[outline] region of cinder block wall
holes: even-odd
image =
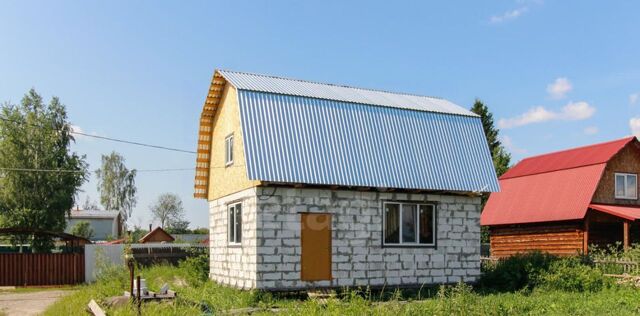
[[[216,224],[212,224],[212,238],[223,238],[212,244],[212,278],[222,283],[247,288],[246,284],[263,289],[296,289],[309,287],[376,286],[413,285],[463,282],[474,282],[480,274],[480,199],[476,197],[422,194],[389,193],[315,189],[305,188],[261,187],[245,191],[247,196],[255,194],[250,203],[253,207],[257,230],[254,241],[246,241],[243,236],[243,249],[248,246],[246,258],[235,257],[240,253],[214,247],[226,247],[226,219],[222,219]],[[435,202],[437,212],[437,248],[402,248],[382,247],[382,200],[399,201]],[[300,281],[301,266],[300,261],[300,212],[332,213],[332,281],[306,282]],[[236,272],[232,269],[221,270],[213,267],[229,266],[233,262],[253,261],[256,265],[245,273],[254,273],[253,277],[234,281],[238,276],[224,275],[225,271]],[[226,217],[226,209],[221,201],[212,201],[218,214],[223,209]],[[246,237],[251,226],[245,224],[243,231]],[[214,253],[233,253],[233,255],[214,255]],[[214,231],[223,231],[214,236]]]
[[[252,188],[209,202],[210,248],[210,279],[219,283],[242,289],[251,289],[257,287],[256,276],[256,246],[257,242],[256,235],[257,219],[256,188]],[[242,200],[242,246],[228,245],[228,232],[227,228],[229,219],[227,208],[227,204],[236,202]]]

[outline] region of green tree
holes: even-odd
[[[54,96],[47,105],[35,90],[31,89],[23,98],[20,105],[5,103],[0,112],[0,176],[0,226],[38,229],[52,231],[63,231],[66,225],[66,215],[74,205],[76,193],[87,177],[87,165],[84,157],[70,151],[70,146],[73,140],[65,106]],[[13,244],[30,242],[35,252],[47,252],[53,248],[53,239],[48,236],[17,236],[12,239]]]
[[[100,195],[100,202],[106,210],[116,210],[121,212],[123,225],[130,218],[133,209],[137,203],[137,189],[135,183],[136,169],[129,170],[126,166],[124,157],[114,151],[108,155],[102,155],[101,168],[95,171],[98,181],[97,189]]]
[[[511,155],[506,150],[499,139],[499,130],[495,127],[493,115],[485,104],[480,99],[476,99],[471,109],[471,111],[479,115],[480,116],[487,141],[492,157],[497,176],[500,176],[508,170],[511,160]]]
[[[471,109],[471,111],[479,115],[480,116],[487,141],[492,158],[495,170],[498,177],[505,173],[509,168],[511,160],[511,155],[506,150],[499,139],[499,130],[495,127],[493,115],[485,104],[481,100],[476,99]],[[489,235],[488,228],[483,226],[481,229],[481,243],[489,243]],[[488,195],[482,195],[482,209],[488,199]]]
[[[155,219],[159,221],[162,228],[166,228],[168,227],[175,228],[184,226],[184,216],[184,210],[182,202],[178,195],[171,193],[165,193],[160,195],[156,201],[149,207]],[[188,228],[188,221],[186,225]]]
[[[87,239],[91,239],[94,235],[94,231],[89,222],[87,221],[79,221],[72,227],[71,232],[72,235],[83,237]]]

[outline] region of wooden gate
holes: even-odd
[[[4,253],[0,255],[0,286],[38,286],[55,285],[76,284],[84,282],[85,276],[84,254],[76,253],[33,254],[29,253]]]
[[[305,213],[301,213],[301,280],[308,281],[331,280],[332,276],[331,270],[332,262],[331,214]]]

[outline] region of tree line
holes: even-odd
[[[55,96],[47,104],[35,90],[31,89],[24,96],[19,104],[3,103],[0,112],[0,228],[26,228],[45,231],[61,232],[65,230],[68,216],[76,202],[81,186],[88,180],[90,173],[86,156],[71,151],[71,144],[75,141],[65,106]],[[115,151],[102,156],[100,168],[95,170],[100,203],[105,210],[114,210],[120,212],[122,223],[124,228],[137,203],[136,170],[127,168],[124,157]],[[184,219],[184,209],[178,196],[171,193],[162,194],[150,207],[155,219],[159,220],[162,226],[188,230],[189,222]],[[45,235],[10,235],[9,240],[13,245],[30,244],[33,252],[48,252],[54,247],[53,238]],[[87,224],[82,224],[73,230],[84,237],[89,237],[93,234]],[[99,209],[98,205],[87,197],[83,206],[86,209]]]

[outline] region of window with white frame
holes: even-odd
[[[384,245],[421,246],[435,246],[436,221],[435,206],[432,204],[421,204],[398,202],[383,202],[384,213],[383,220]]]
[[[615,198],[622,199],[637,199],[637,174],[621,173],[615,173]]]
[[[242,226],[242,202],[232,204],[228,205],[228,244],[241,244]]]
[[[233,133],[225,138],[225,166],[229,166],[229,165],[233,164],[233,138],[234,140]]]

